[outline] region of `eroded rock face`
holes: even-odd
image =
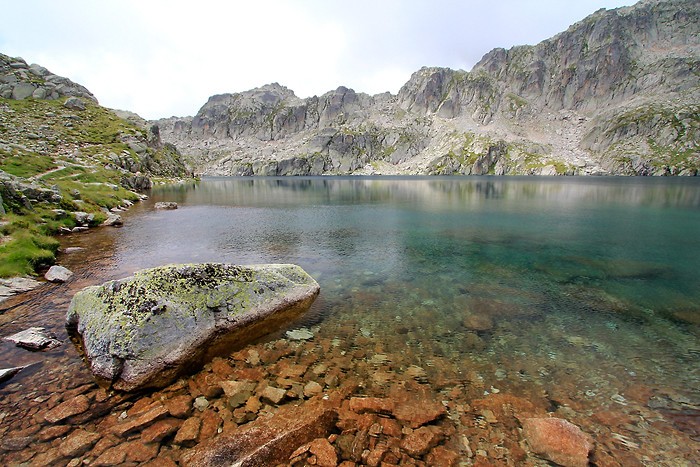
[[[66,326],[70,335],[82,343],[90,368],[100,384],[124,391],[163,387],[191,369],[196,369],[214,356],[230,352],[277,328],[288,319],[307,310],[320,290],[319,284],[298,266],[283,264],[244,266],[208,263],[204,264],[172,265],[140,271],[131,277],[84,289],[75,295],[69,308]]]

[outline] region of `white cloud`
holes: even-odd
[[[343,85],[368,93],[395,91],[422,65],[469,69],[485,53],[495,46],[509,47],[516,44],[535,43],[562,30],[601,7],[614,7],[631,3],[624,0],[581,0],[573,3],[556,0],[501,0],[464,2],[456,0],[358,0],[347,2],[314,0],[237,2],[202,0],[196,2],[183,0],[115,1],[66,0],[60,1],[25,0],[4,5],[4,16],[14,20],[5,22],[0,33],[0,52],[22,56],[86,86],[107,106],[132,110],[148,118],[194,114],[210,95],[245,90],[271,82],[279,82],[303,97],[323,93]]]

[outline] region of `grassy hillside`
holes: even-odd
[[[174,177],[188,174],[173,146],[161,145],[146,128],[141,128],[84,98],[85,110],[64,107],[66,99],[50,100],[27,99],[17,100],[0,98],[0,194],[2,201],[0,224],[0,278],[34,273],[37,269],[54,261],[59,242],[51,236],[83,224],[97,226],[106,219],[110,208],[127,205],[139,199],[139,195],[128,187],[135,185],[134,180],[145,179],[139,175]]]

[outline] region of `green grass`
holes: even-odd
[[[45,155],[41,155],[33,153],[15,154],[10,155],[5,152],[0,150],[0,169],[12,175],[20,177],[28,178],[47,171],[57,167],[52,157]]]
[[[60,243],[54,238],[36,232],[32,232],[31,229],[21,229],[12,235],[10,240],[0,245],[0,277],[8,277],[28,275],[33,274],[40,267],[53,264]]]
[[[44,188],[56,187],[62,198],[60,202],[45,202],[31,201],[31,207],[27,207],[12,191],[2,191],[3,204],[7,214],[2,217],[0,251],[0,277],[31,275],[39,268],[53,263],[59,243],[53,237],[62,227],[73,228],[76,224],[71,211],[82,211],[94,214],[93,225],[97,225],[107,218],[104,210],[124,204],[124,200],[135,201],[138,195],[120,186],[124,171],[104,167],[110,162],[109,153],[129,152],[134,160],[139,159],[121,139],[123,135],[144,137],[144,131],[112,114],[109,110],[87,101],[85,112],[63,108],[63,101],[36,100],[31,98],[20,101],[0,98],[0,105],[8,107],[12,111],[0,126],[4,142],[14,143],[12,148],[0,151],[0,169],[21,179],[34,177],[35,183]],[[55,172],[45,173],[62,165],[66,167]],[[66,210],[66,215],[56,214],[55,209]]]

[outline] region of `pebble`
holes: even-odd
[[[305,328],[298,329],[292,330],[286,332],[287,337],[292,340],[308,340],[313,339],[314,335],[309,329]]]
[[[210,405],[208,400],[205,397],[201,396],[195,399],[193,404],[195,409],[199,410],[200,412],[205,410]]]

